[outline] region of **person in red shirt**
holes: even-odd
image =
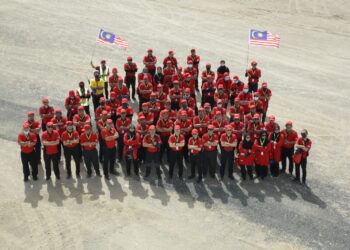
[[[62,110],[60,109],[56,109],[55,112],[55,117],[52,118],[51,121],[53,124],[55,130],[59,132],[60,137],[65,130],[66,122],[67,124],[67,120],[66,118],[62,116]],[[60,144],[58,146],[59,151],[58,156],[59,162],[61,161],[62,143],[61,141]]]
[[[204,105],[205,115],[208,116],[210,122],[212,121],[214,117],[213,118],[213,114],[211,110],[211,106],[210,103],[205,103]]]
[[[132,60],[133,60],[131,56],[128,56],[127,59],[127,63],[124,64],[125,75],[125,79],[124,80],[129,91],[130,91],[130,85],[132,89],[132,99],[135,100],[135,89],[136,79],[135,75],[138,70],[136,63],[132,62]]]
[[[113,88],[117,86],[118,82],[118,79],[122,76],[118,75],[118,71],[117,68],[113,68],[112,71],[112,76],[109,77],[108,80],[111,91],[113,90]]]
[[[187,56],[187,61],[192,61],[193,63],[193,68],[196,69],[197,73],[197,74],[194,80],[195,80],[195,87],[198,92],[199,92],[198,83],[198,74],[199,70],[200,56],[196,54],[196,50],[194,49],[195,48],[191,49],[191,54]]]
[[[159,153],[161,144],[161,140],[159,135],[156,134],[156,129],[154,125],[149,126],[149,132],[143,139],[143,146],[146,150],[146,169],[145,178],[146,178],[150,175],[151,171],[151,167],[154,166],[156,169],[158,179],[161,179],[161,175],[159,159]]]
[[[117,117],[120,117],[121,113],[121,110],[124,109],[126,110],[126,117],[130,119],[131,121],[134,113],[134,111],[132,107],[132,106],[129,105],[128,99],[124,98],[122,100],[121,107],[120,105],[117,109]]]
[[[169,177],[171,180],[173,176],[173,172],[175,164],[177,163],[178,169],[178,176],[180,180],[182,180],[183,174],[183,151],[185,144],[185,139],[184,135],[180,133],[181,129],[179,125],[175,125],[174,128],[174,134],[170,135],[168,142],[170,150],[169,155]]]
[[[119,133],[117,131],[114,127],[113,122],[111,119],[107,119],[106,128],[102,128],[101,135],[103,140],[104,146],[104,150],[103,154],[104,158],[103,163],[103,170],[105,178],[108,180],[110,179],[109,174],[110,173],[114,175],[118,175],[118,173],[114,168],[115,163],[116,159],[116,141],[119,137]]]
[[[30,171],[29,164],[31,167],[33,180],[36,181],[37,179],[38,169],[35,152],[35,146],[37,142],[36,134],[30,132],[30,127],[28,123],[23,123],[22,128],[22,132],[18,134],[18,144],[20,145],[21,151],[21,159],[23,170],[24,177],[24,181],[27,182],[30,175]]]
[[[275,124],[274,132],[270,133],[268,137],[272,145],[271,146],[272,154],[272,158],[270,161],[270,170],[271,174],[274,178],[278,176],[280,171],[279,166],[279,164],[281,160],[281,148],[284,142],[284,136],[280,131],[280,126],[277,124]]]
[[[240,143],[239,145],[238,156],[238,163],[240,167],[241,172],[241,176],[243,180],[246,180],[247,171],[251,180],[253,180],[253,168],[255,155],[254,152],[254,141],[252,140],[249,132],[245,132],[243,139]]]
[[[191,76],[191,80],[192,78],[194,82],[197,79],[198,75],[198,70],[194,67],[193,66],[193,62],[192,60],[188,60],[187,62],[187,66],[184,70],[184,74],[189,73]]]
[[[125,158],[127,175],[130,176],[131,164],[132,161],[134,168],[134,172],[136,176],[139,176],[139,169],[138,154],[138,150],[140,146],[141,143],[140,138],[140,134],[135,131],[135,127],[132,123],[131,125],[128,132],[124,134],[124,151],[123,153]]]
[[[173,129],[173,125],[174,123],[169,117],[169,112],[167,109],[160,111],[160,118],[157,123],[156,125],[156,129],[159,134],[160,134],[161,140],[162,142],[160,150],[160,162],[162,162],[164,152],[166,151],[167,155],[167,159],[169,162],[169,145],[168,143],[169,137]]]
[[[215,78],[215,72],[211,70],[211,64],[207,63],[209,64],[206,64],[206,69],[202,71],[202,77],[201,75],[202,81],[202,85],[206,82],[207,82],[208,77],[211,76],[214,80]]]
[[[260,177],[262,181],[266,176],[267,178],[269,162],[272,158],[272,155],[271,144],[268,138],[268,136],[266,131],[262,130],[258,139],[256,139],[254,143],[255,161],[255,165],[256,173],[257,177]]]
[[[263,103],[259,100],[260,96],[259,98],[259,94],[258,92],[254,92],[253,99],[249,102],[249,106],[255,106],[255,108],[256,112],[260,114],[261,116],[263,113]]]
[[[232,84],[232,80],[230,78],[229,72],[225,72],[222,78],[219,78],[217,82],[216,83],[217,86],[222,85],[224,90],[224,92],[228,94],[231,86]]]
[[[163,70],[164,78],[164,84],[165,92],[168,92],[168,89],[171,88],[172,88],[172,76],[175,72],[175,68],[172,65],[171,61],[169,59],[166,63],[166,68],[165,66]]]
[[[100,105],[96,108],[95,113],[95,120],[97,121],[102,118],[101,117],[103,111],[106,111],[108,115],[108,118],[112,117],[111,116],[111,107],[106,104],[106,99],[103,97],[101,97],[99,101]]]
[[[196,99],[195,90],[195,81],[192,77],[190,73],[186,73],[184,76],[184,81],[182,81],[182,83],[180,87],[181,87],[182,91],[183,93],[187,87],[188,88],[190,89],[190,94],[192,98]]]
[[[144,138],[148,132],[149,126],[150,125],[147,125],[144,115],[140,115],[139,117],[138,115],[138,123],[136,127],[136,131],[140,136],[140,145],[138,153],[139,162],[142,163],[145,161],[145,157],[146,151],[144,147],[142,147],[142,143]]]
[[[168,55],[168,56],[164,58],[163,63],[163,68],[166,68],[168,63],[169,60],[172,68],[173,66],[176,70],[178,66],[177,60],[174,56],[174,52],[173,50],[169,50]]]
[[[311,148],[312,142],[308,137],[308,131],[304,128],[301,132],[301,137],[299,137],[296,143],[296,154],[301,154],[301,157],[300,162],[296,162],[296,176],[294,180],[295,181],[300,182],[300,165],[302,169],[302,182],[305,186],[306,182],[306,176],[307,170],[306,172],[307,162],[307,157],[309,156],[309,152]]]
[[[92,174],[92,169],[91,167],[93,164],[95,172],[97,176],[101,177],[98,160],[98,155],[97,151],[96,146],[98,142],[98,135],[91,130],[91,126],[87,124],[85,125],[84,126],[84,131],[80,136],[79,140],[83,150],[83,154],[85,165],[87,169],[87,178],[90,178]]]
[[[214,133],[220,138],[222,134],[223,134],[225,130],[225,126],[227,125],[227,120],[222,118],[224,117],[220,111],[217,111],[215,115],[215,119],[213,120],[212,124],[214,127]]]
[[[275,131],[276,124],[277,125],[278,125],[275,121],[275,117],[274,115],[270,115],[268,118],[269,122],[266,122],[265,125],[265,129],[269,135]]]
[[[248,79],[249,92],[256,92],[258,88],[258,83],[261,76],[261,71],[258,67],[257,69],[257,63],[256,61],[252,61],[251,64],[252,67],[250,69],[246,70],[246,72],[245,76],[249,78]]]
[[[259,98],[263,105],[263,114],[262,121],[265,122],[266,114],[268,109],[268,105],[272,95],[272,91],[267,87],[267,82],[265,81],[262,82],[262,87],[258,89],[259,97]]]
[[[117,110],[120,105],[120,99],[119,101],[116,97],[116,93],[113,91],[111,91],[110,94],[110,98],[111,99],[107,100],[107,106],[109,106],[110,107],[111,115],[110,117],[113,121],[115,123],[117,119]]]
[[[210,103],[211,107],[214,107],[215,103],[214,97],[216,89],[216,85],[213,82],[214,78],[211,75],[207,77],[207,81],[206,82],[202,84],[202,105],[207,102]]]
[[[197,108],[196,101],[192,96],[191,98],[190,89],[188,88],[186,88],[183,93],[183,99],[186,100],[187,104],[187,106],[193,110],[195,110],[195,114],[198,114],[198,110]]]
[[[169,94],[169,95],[171,102],[171,109],[174,110],[178,110],[179,108],[179,104],[180,100],[182,97],[182,91],[179,85],[179,83],[177,80],[173,82],[174,87],[170,89]]]
[[[83,106],[79,106],[78,109],[78,114],[75,115],[73,119],[73,123],[76,128],[77,132],[78,130],[79,134],[81,134],[84,127],[84,125],[92,123],[90,118],[85,112],[85,110]]]
[[[288,157],[289,165],[289,173],[292,174],[293,172],[294,165],[293,161],[294,149],[295,142],[296,144],[298,137],[297,131],[293,130],[293,125],[292,121],[287,121],[285,125],[286,128],[280,132],[283,134],[284,138],[284,142],[282,146],[281,153],[281,157],[282,167],[281,172],[285,174],[286,169],[287,159]]]
[[[153,79],[154,87],[160,85],[162,86],[163,91],[165,91],[164,78],[163,70],[162,67],[157,67],[157,71]],[[153,88],[153,91],[155,91],[155,88]]]
[[[224,108],[227,108],[228,102],[228,97],[226,92],[225,94],[224,88],[222,84],[218,85],[217,91],[214,95],[214,99],[216,103],[218,100],[222,100],[222,103]]]
[[[121,163],[123,156],[124,143],[124,139],[123,135],[128,132],[129,129],[132,123],[130,119],[126,117],[126,110],[124,109],[122,109],[120,118],[118,118],[115,124],[115,127],[117,131],[121,136],[118,137],[118,158]]]
[[[238,97],[239,101],[241,107],[243,107],[245,114],[249,113],[250,109],[249,108],[249,103],[252,99],[252,95],[249,91],[249,89],[247,85],[244,85],[243,90],[243,91],[239,93],[237,97]]]
[[[72,121],[75,114],[77,114],[77,109],[80,105],[80,98],[76,95],[74,90],[70,90],[69,92],[69,96],[65,98],[65,107],[67,110],[67,119],[71,121]]]
[[[220,99],[218,99],[215,106],[214,106],[212,110],[212,114],[213,118],[215,116],[217,112],[220,112],[225,118],[226,116],[226,109],[227,108],[223,107],[223,101]]]
[[[180,107],[181,107],[178,111],[178,119],[183,111],[185,111],[187,114],[187,118],[192,120],[195,115],[195,113],[192,108],[189,108],[188,105],[187,101],[185,99],[181,99],[180,102]]]
[[[260,121],[260,116],[259,114],[255,114],[253,117],[253,121],[252,122],[248,124],[247,131],[250,132],[251,136],[254,140],[259,138],[261,132],[264,128],[263,122],[262,124]]]
[[[53,118],[54,114],[54,108],[51,106],[49,106],[49,102],[48,98],[43,98],[42,101],[43,107],[42,105],[39,109],[39,114],[42,120],[42,126],[41,124],[42,130],[42,131],[46,131],[46,124]]]
[[[177,120],[175,124],[176,125],[180,126],[181,134],[184,135],[185,139],[185,145],[183,153],[185,161],[187,162],[189,161],[188,148],[188,140],[189,140],[192,128],[192,120],[190,119],[188,119],[187,113],[186,111],[182,111],[181,114],[180,119]]]
[[[149,82],[148,76],[144,76],[143,81],[139,84],[138,88],[139,98],[139,110],[141,110],[142,104],[146,102],[149,102],[151,93],[152,93],[153,89],[152,83]]]
[[[123,79],[122,77],[118,77],[118,82],[116,86],[114,87],[113,87],[112,91],[115,92],[116,96],[116,97],[119,101],[120,104],[123,98],[125,98],[129,99],[130,97],[129,88],[124,84],[123,83]]]
[[[193,127],[197,129],[199,136],[202,137],[207,131],[208,124],[210,124],[210,120],[208,116],[206,114],[205,116],[205,112],[204,108],[200,107],[198,110],[198,116],[195,116],[193,119]]]
[[[187,178],[191,179],[195,178],[195,170],[197,167],[198,178],[196,183],[200,183],[202,180],[203,175],[202,168],[202,154],[203,142],[201,138],[199,137],[197,129],[193,129],[191,133],[192,135],[189,140],[188,145],[188,146],[190,153],[191,175]]]
[[[240,99],[236,98],[234,104],[234,106],[231,106],[229,110],[230,117],[230,121],[232,122],[234,118],[235,115],[238,115],[240,120],[243,121],[244,119],[244,108],[240,106],[239,100]]]
[[[146,56],[144,56],[143,62],[148,71],[148,73],[150,73],[152,77],[153,78],[155,74],[156,65],[157,63],[157,59],[153,54],[153,50],[150,48],[149,48]]]
[[[182,86],[182,83],[185,79],[185,74],[181,71],[183,71],[182,67],[178,67],[176,72],[172,75],[172,82],[177,81],[179,82],[179,86]]]
[[[237,140],[237,144],[238,146],[241,140],[242,140],[242,136],[244,131],[244,126],[243,122],[241,122],[239,114],[235,114],[233,118],[233,122],[229,124],[232,126],[232,131],[235,136],[236,136]]]
[[[169,117],[174,123],[177,119],[177,114],[175,110],[171,109],[171,103],[168,99],[165,103],[165,109],[168,110],[169,114]]]
[[[79,146],[80,148],[79,141],[79,133],[73,129],[73,122],[69,121],[67,123],[66,130],[62,133],[61,138],[63,145],[67,175],[67,179],[70,179],[72,175],[71,168],[71,158],[73,157],[75,163],[76,171],[76,177],[80,179],[80,159]]]
[[[159,102],[160,109],[163,110],[165,106],[165,104],[167,100],[167,95],[163,90],[163,86],[160,84],[158,84],[157,86],[157,90],[156,94],[157,94],[156,100],[158,104]]]
[[[236,102],[236,98],[238,97],[239,93],[243,91],[244,84],[239,78],[236,74],[233,78],[233,81],[231,85],[229,90],[230,94],[230,103],[232,107]]]
[[[215,175],[217,163],[217,147],[219,140],[217,136],[214,132],[214,126],[209,124],[208,128],[208,132],[204,134],[202,138],[204,147],[203,158],[203,162],[208,164],[203,164],[203,176],[206,178],[207,174],[209,168],[209,173],[212,178],[215,178]]]
[[[42,142],[44,146],[44,156],[46,175],[46,180],[50,180],[51,176],[51,161],[53,165],[53,169],[57,180],[61,179],[60,178],[59,162],[58,155],[58,146],[60,143],[60,138],[59,134],[55,129],[54,131],[53,123],[48,121],[47,126],[47,131],[43,132],[42,137]]]
[[[237,139],[235,135],[234,133],[233,135],[233,129],[231,125],[226,125],[225,128],[225,133],[223,133],[220,137],[221,152],[220,167],[220,172],[221,180],[223,180],[225,173],[226,163],[228,163],[228,177],[232,180],[234,180],[233,173],[234,155],[234,151],[237,145]]]
[[[156,97],[157,99],[157,94],[153,92],[151,95],[151,97],[149,103],[149,109],[150,111],[153,115],[154,119],[153,124],[156,124],[159,118],[160,108],[160,104],[158,103]]]
[[[35,116],[34,112],[31,111],[27,113],[27,120],[24,122],[28,124],[30,128],[30,132],[34,133],[35,134],[37,139],[36,141],[35,150],[36,160],[37,164],[41,164],[41,143],[40,136],[39,134],[41,130],[41,126],[39,121],[37,120],[35,120]]]
[[[154,122],[154,118],[153,113],[149,111],[150,104],[147,102],[142,104],[142,110],[143,111],[139,112],[138,116],[144,116],[146,120],[146,122],[148,125],[152,125]]]

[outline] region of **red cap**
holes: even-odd
[[[102,115],[108,115],[108,112],[105,110],[103,110],[102,113]]]
[[[169,60],[166,61],[167,64],[171,64],[171,61]]]
[[[186,100],[185,99],[181,99],[180,102],[180,104],[186,103]]]
[[[158,84],[157,87],[157,88],[161,88],[162,89],[163,88],[162,84]]]
[[[259,96],[260,95],[259,92],[254,92],[254,96]]]
[[[192,129],[192,135],[197,134],[198,136],[198,130],[196,129]]]
[[[111,99],[112,98],[115,98],[116,97],[116,93],[112,91],[110,94]]]
[[[187,116],[187,112],[186,111],[182,111],[181,114],[181,116]]]
[[[199,112],[204,111],[206,110],[202,107],[198,108],[198,110]]]
[[[112,123],[113,125],[113,120],[111,119],[107,119],[107,121],[106,122],[110,124]]]
[[[185,78],[191,77],[191,74],[189,73],[185,73],[184,77],[185,75]]]
[[[254,104],[250,104],[252,105],[249,105],[250,110],[251,109],[255,109],[256,108]]]
[[[148,81],[148,77],[149,76],[145,75],[143,76],[143,80],[147,79]]]
[[[260,115],[258,114],[254,114],[253,119],[260,119]]]
[[[237,96],[234,100],[235,103],[239,103],[240,100]]]
[[[257,62],[253,60],[251,63],[251,65],[257,65]]]
[[[234,80],[238,80],[239,78],[236,74],[233,78]]]
[[[262,87],[267,87],[267,82],[265,81],[262,82]]]
[[[221,84],[219,84],[218,87],[218,89],[223,89],[223,85]]]
[[[193,47],[191,50],[191,52],[195,52],[196,51]]]
[[[206,78],[213,80],[214,78],[214,76],[212,75],[210,75]]]
[[[106,61],[107,60],[103,59],[102,58],[101,63],[106,63]]]
[[[293,124],[293,122],[291,121],[287,121],[285,125],[287,126],[288,125],[292,126]]]
[[[217,101],[218,105],[220,103],[222,103],[222,101],[223,100],[219,99]]]
[[[29,116],[34,116],[35,113],[32,111],[31,111],[26,114]]]
[[[112,73],[117,73],[117,68],[113,68],[112,71]]]
[[[88,124],[85,124],[84,127],[85,132],[86,130],[90,130],[91,128],[92,127]]]
[[[152,92],[150,96],[152,97],[156,97],[158,95],[156,93]]]
[[[142,102],[142,107],[148,107],[149,106],[148,102],[144,102],[143,104]]]
[[[185,88],[185,93],[190,93],[190,88]]]
[[[48,103],[49,102],[48,98],[43,98],[42,101],[42,103]]]
[[[107,100],[103,97],[100,97],[99,102],[102,103],[100,102],[105,102]]]
[[[211,67],[211,65],[212,64],[208,63],[207,62],[206,67]]]
[[[174,86],[176,83],[178,86],[179,82],[178,80],[174,80],[173,82]]]
[[[225,71],[224,76],[229,76],[229,74],[230,73],[226,72]]]
[[[234,114],[234,119],[240,119],[240,115],[238,114]]]
[[[128,56],[127,59],[128,61],[132,61],[133,58],[130,56]]]
[[[56,108],[58,109],[55,109],[55,113],[62,113],[62,110],[60,108]]]
[[[151,130],[155,130],[155,126],[153,125],[152,124],[149,128],[149,132]]]
[[[120,113],[121,112],[122,113],[126,113],[126,110],[125,109],[121,109]]]
[[[216,111],[215,115],[220,115],[221,117],[222,113],[220,111]]]
[[[193,64],[193,61],[192,60],[188,60],[187,63],[188,64]]]
[[[208,126],[208,130],[213,130],[214,128],[215,127],[211,124],[209,125]]]
[[[145,118],[145,116],[143,115],[141,115],[137,118],[140,120],[144,120]]]
[[[123,83],[123,79],[120,75],[118,78],[118,83],[121,83],[119,82]]]
[[[25,129],[26,129],[30,128],[29,124],[26,122],[22,124],[22,128]]]
[[[209,107],[211,107],[210,103],[205,103],[204,106],[204,108]]]
[[[150,52],[153,52],[152,48],[150,48],[146,51]]]
[[[128,103],[128,99],[126,98],[122,98],[122,103]]]
[[[249,89],[248,85],[246,84],[245,83],[243,88],[245,89]]]
[[[70,90],[69,93],[69,97],[74,97],[75,95],[75,94],[74,90]]]
[[[173,50],[169,50],[168,53],[170,54],[174,54],[174,51]]]
[[[72,126],[73,124],[73,122],[71,121],[67,121],[66,125],[68,126]]]
[[[83,106],[79,106],[78,109],[79,110],[84,110],[84,107]]]
[[[53,123],[51,122],[49,122],[45,125],[48,127],[52,127],[53,125]]]
[[[275,116],[273,115],[271,115],[267,118],[271,121],[275,121]]]
[[[232,130],[233,129],[231,125],[227,125],[226,124],[225,129],[230,130]]]
[[[174,128],[174,130],[180,130],[182,128],[178,125],[175,125]]]

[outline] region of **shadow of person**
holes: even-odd
[[[176,191],[179,196],[179,199],[177,199],[181,202],[186,202],[189,208],[193,208],[196,201],[187,185],[184,181],[176,179],[175,179],[173,183],[174,190]]]
[[[104,195],[104,193],[102,190],[102,183],[101,178],[103,177],[94,176],[96,177],[92,177],[88,180],[87,181],[87,189],[89,194],[91,194],[90,200],[96,200],[98,199],[100,195]]]
[[[279,191],[282,198],[283,196],[284,194],[292,200],[296,200],[298,197],[296,192],[295,191],[294,183],[291,182],[291,180],[290,176],[285,174],[286,175],[281,175],[276,178],[273,178],[275,179],[267,184],[274,185]]]
[[[276,184],[278,181],[275,177],[267,176],[262,182],[261,179],[259,184],[260,186],[260,191],[264,193],[266,197],[270,197],[274,198],[275,201],[280,202],[282,201],[282,193],[280,189],[276,186]]]
[[[197,201],[200,202],[204,203],[204,204],[207,209],[211,209],[214,203],[214,201],[210,196],[207,189],[205,184],[202,182],[200,183],[196,183],[194,184],[194,188],[197,194]]]
[[[162,205],[165,206],[167,206],[170,200],[170,196],[167,193],[165,189],[163,184],[163,180],[161,179],[162,180],[157,180],[157,182],[153,180],[151,180],[149,181],[150,187],[154,194],[155,195],[151,196],[152,198],[160,200]]]
[[[40,163],[42,164],[38,164],[38,178],[39,180],[43,180],[45,178],[44,175],[45,177],[44,163]]]
[[[142,185],[141,180],[140,182],[140,177],[136,176],[129,176],[131,177],[127,177],[129,184],[129,188],[131,191],[133,196],[138,197],[142,199],[146,199],[148,196],[148,190],[145,189]]]
[[[257,199],[260,202],[264,202],[265,200],[265,194],[261,192],[260,183],[256,180],[252,180],[248,179],[246,180],[241,182],[240,185],[241,188],[247,191],[247,196],[248,198],[252,197]]]
[[[238,185],[236,180],[230,180],[226,181],[226,180],[222,182],[222,184],[230,194],[232,199],[236,199],[240,200],[240,201],[243,206],[247,206],[248,204],[248,199],[249,197],[244,193],[239,185]]]
[[[221,182],[219,182],[215,179],[212,179],[207,181],[207,187],[211,193],[211,197],[214,199],[220,199],[222,203],[227,204],[228,202],[229,194],[226,192],[224,190]]]
[[[25,187],[24,191],[25,195],[24,202],[26,203],[30,203],[33,208],[39,207],[38,206],[39,201],[43,199],[43,197],[44,196],[40,195],[40,190],[42,189],[43,181],[42,179],[38,179],[40,180],[29,182],[24,182],[24,187]]]
[[[128,196],[127,195],[127,193],[123,191],[122,187],[119,182],[118,182],[116,177],[114,177],[109,180],[105,179],[105,181],[110,193],[110,198],[112,199],[116,199],[122,202],[124,201],[124,197]]]
[[[48,196],[48,201],[51,202],[55,202],[57,206],[63,206],[63,200],[67,198],[66,197],[63,191],[62,184],[60,180],[56,180],[55,182],[55,186],[53,186],[52,180],[51,180],[47,182],[47,189],[49,197]]]
[[[77,204],[82,204],[83,200],[82,197],[84,194],[84,189],[83,182],[80,177],[79,179],[73,180],[75,179],[71,179],[64,182],[64,186],[67,187],[70,193],[69,198],[73,198],[75,199]],[[77,186],[75,186],[75,183],[77,183]]]
[[[303,200],[319,206],[320,208],[325,209],[327,206],[327,204],[315,194],[312,191],[310,187],[296,183],[294,184],[293,182],[294,186],[294,190],[301,195],[301,196]]]

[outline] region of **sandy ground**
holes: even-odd
[[[350,216],[349,167],[350,148],[347,141],[350,103],[349,70],[349,2],[325,0],[237,1],[133,1],[47,1],[19,0],[15,1],[3,1],[0,7],[0,54],[2,58],[0,104],[0,154],[2,172],[0,184],[0,248],[7,249],[31,248],[36,249],[191,249],[200,247],[206,249],[349,249]],[[307,128],[314,143],[308,165],[309,189],[290,183],[290,176],[283,176],[275,180],[269,179],[263,183],[219,182],[209,181],[202,185],[195,185],[191,182],[139,181],[121,176],[108,182],[97,178],[46,183],[42,180],[43,172],[41,167],[41,180],[36,183],[23,183],[16,136],[27,111],[37,109],[43,96],[49,96],[55,106],[63,107],[63,100],[69,89],[75,87],[77,82],[92,77],[89,62],[99,27],[116,32],[128,40],[130,48],[125,52],[114,47],[97,45],[94,61],[105,58],[110,65],[120,68],[127,55],[132,55],[140,67],[142,58],[147,48],[152,47],[161,61],[172,48],[182,66],[190,49],[195,46],[202,59],[201,66],[210,61],[216,67],[220,59],[225,59],[232,72],[242,77],[246,66],[248,28],[268,30],[281,36],[281,49],[251,47],[249,60],[257,60],[273,92],[270,110],[281,124],[290,119],[294,120],[296,129]]]

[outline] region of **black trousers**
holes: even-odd
[[[171,109],[173,110],[177,110],[175,111],[179,110],[180,106],[179,108],[179,102],[173,101],[171,101]]]
[[[84,107],[85,113],[89,115],[91,118],[90,112],[89,105],[85,106]]]
[[[109,89],[107,88],[109,88],[107,80],[105,83],[104,81],[104,84],[105,96],[107,100],[109,96]]]
[[[293,162],[294,148],[283,148],[282,146],[281,153],[282,171],[283,172],[287,171],[286,170],[287,159],[288,157],[289,165],[289,172],[291,173],[293,172],[293,168],[294,164]]]
[[[248,83],[249,91],[250,92],[256,92],[258,88],[258,83]]]
[[[168,142],[169,136],[161,136],[161,139],[162,143],[160,149],[160,160],[162,160],[165,149],[166,150],[167,158],[168,163],[169,161],[169,157],[170,159],[169,152],[169,146]]]
[[[300,167],[301,165],[302,173],[302,180],[304,184],[306,180],[307,169],[306,171],[307,163],[307,158],[302,158],[300,164],[296,164],[296,177],[299,181],[300,179]]]
[[[201,179],[202,179],[202,161],[201,157],[202,157],[201,153],[196,154],[192,154],[191,152],[190,156],[191,174],[191,176],[195,176],[195,171],[197,168],[198,178]]]
[[[90,175],[91,175],[92,171],[92,166],[93,164],[96,174],[98,174],[99,176],[100,172],[99,167],[98,156],[96,148],[95,148],[91,150],[83,150],[84,161],[87,169],[87,174]]]
[[[145,162],[146,168],[146,175],[149,175],[151,172],[151,168],[154,166],[156,169],[157,174],[160,175],[160,167],[159,156],[159,152],[150,152],[146,151],[146,158]]]
[[[116,147],[112,148],[112,149],[105,147],[104,148],[104,154],[103,171],[104,175],[108,177],[110,172],[114,171],[114,167],[116,159]]]
[[[213,150],[215,151],[204,151],[203,154],[204,154],[202,164],[203,174],[205,178],[206,176],[209,170],[209,173],[212,178],[213,177],[215,176],[217,161],[217,150]]]
[[[118,146],[118,158],[121,162],[123,158],[124,140],[124,134],[120,134],[117,140]]]
[[[63,144],[60,140],[60,143],[57,145],[58,149],[58,161],[60,162],[61,161],[61,157]]]
[[[93,104],[94,108],[94,112],[95,112],[97,107],[99,107],[99,100],[102,96],[103,98],[103,95],[99,95],[93,94],[92,97]]]
[[[140,147],[138,150],[138,155],[139,161],[145,161],[146,159],[146,149],[144,147]]]
[[[279,166],[279,162],[274,161],[270,163],[270,170],[271,174],[273,177],[277,177],[278,176],[280,171]]]
[[[101,163],[104,158],[104,153],[105,143],[100,132],[99,133],[99,137],[98,135],[99,143],[99,159]]]
[[[185,145],[183,149],[183,155],[186,162],[190,161],[189,160],[189,153],[188,146],[188,142],[191,136],[191,134],[187,134],[189,135],[185,135]]]
[[[41,124],[41,128],[43,132],[46,131],[46,125],[42,120]]]
[[[134,171],[135,175],[138,175],[139,173],[139,164],[138,159],[134,159],[132,155],[132,152],[128,152],[126,156],[125,155],[126,166],[126,170],[128,175],[130,175],[131,171],[131,165],[132,163],[134,167]]]
[[[45,167],[46,173],[46,177],[49,178],[51,177],[51,162],[52,162],[54,173],[57,179],[61,178],[60,177],[59,162],[58,157],[58,153],[49,155],[45,153],[44,155]]]
[[[125,78],[125,82],[128,89],[130,90],[130,85],[132,89],[132,95],[131,95],[133,99],[135,96],[135,91],[136,77],[134,76],[126,76]]]
[[[204,103],[208,102],[210,105],[212,109],[215,105],[215,102],[214,97],[208,96],[203,95],[202,98],[202,105],[203,107]]]
[[[257,165],[255,166],[256,174],[257,176],[262,178],[262,179],[266,177],[268,173],[268,168],[267,166]]]
[[[80,164],[79,149],[77,144],[77,146],[73,148],[65,147],[64,145],[64,154],[66,166],[67,174],[70,175],[72,174],[71,169],[71,160],[73,157],[73,159],[75,163],[76,171],[76,175],[79,175],[80,173]]]
[[[220,172],[221,178],[223,178],[225,173],[226,165],[227,162],[228,164],[228,171],[229,176],[232,176],[233,174],[233,170],[234,154],[234,150],[230,151],[221,150],[221,161]]]
[[[183,153],[185,153],[181,150],[182,151],[172,151],[172,149],[169,153],[169,176],[172,177],[173,175],[174,167],[176,163],[178,167],[178,173],[179,177],[182,177],[183,175]]]
[[[38,165],[41,161],[41,142],[39,134],[37,134],[36,137],[37,137],[37,141],[35,145],[35,151],[36,161]]]
[[[148,69],[148,73],[151,74],[153,80],[156,70],[156,68],[152,69]]]
[[[38,167],[37,165],[35,152],[34,150],[30,153],[25,153],[21,152],[21,158],[23,169],[24,178],[28,179],[27,178],[29,177],[30,173],[29,165],[30,165],[32,172],[32,177],[35,178],[37,177],[38,171]]]
[[[249,165],[240,165],[241,175],[243,180],[247,179],[246,178],[247,173],[248,171],[248,174],[251,180],[253,179],[253,167]]]

